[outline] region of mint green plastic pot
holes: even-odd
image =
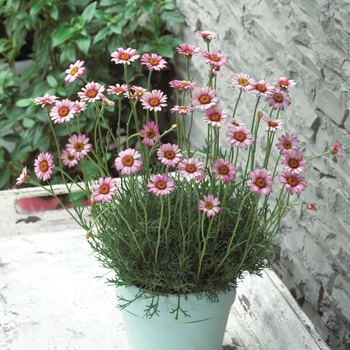
[[[203,299],[198,300],[194,295],[180,296],[180,304],[182,309],[192,317],[186,317],[180,312],[177,320],[171,311],[177,308],[179,300],[177,296],[159,297],[158,314],[149,319],[144,316],[148,305],[152,302],[152,298],[148,299],[138,299],[122,310],[123,319],[129,346],[129,350],[221,350],[225,331],[231,306],[235,299],[235,291],[229,293],[220,295],[220,299],[218,303],[210,303]],[[138,291],[136,287],[125,288],[120,286],[117,290],[117,296],[121,296],[126,300],[133,300]],[[120,302],[121,305],[125,302]]]

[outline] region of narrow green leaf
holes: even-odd
[[[105,27],[98,31],[98,32],[95,36],[93,40],[93,44],[95,44],[107,36],[107,35],[110,31],[110,28],[106,27]]]
[[[55,88],[58,86],[58,82],[57,81],[53,76],[49,75],[47,75],[46,78],[46,80],[50,87]]]
[[[18,134],[7,134],[2,136],[3,140],[4,140],[8,142],[12,142],[16,143],[22,140],[22,137]]]
[[[82,20],[86,23],[89,22],[90,22],[94,15],[96,9],[97,1],[95,1],[86,7],[81,15]]]
[[[120,22],[111,25],[110,28],[111,31],[116,34],[121,34],[123,31],[123,27],[122,22],[118,21]]]
[[[59,11],[56,5],[57,4],[52,4],[52,6],[50,8],[50,14],[51,18],[52,18],[57,21],[59,16]]]
[[[124,14],[124,18],[127,19],[129,19],[136,15],[139,11],[140,10],[139,7],[135,6],[127,8]]]
[[[67,27],[63,24],[58,27],[58,28],[54,33],[52,39],[52,46],[55,47],[61,44],[71,37],[75,34],[77,30],[75,28]]]
[[[27,128],[30,128],[34,126],[35,122],[34,120],[28,118],[24,118],[22,122],[23,126]]]
[[[0,189],[8,189],[9,186],[8,183],[9,180],[11,175],[9,171],[7,170],[5,170],[5,172],[4,170],[0,176]]]
[[[82,52],[87,56],[90,48],[91,42],[90,36],[83,36],[81,35],[77,38],[76,43],[77,45]]]
[[[145,2],[141,4],[141,6],[142,10],[150,14],[153,12],[154,8],[154,3],[151,1],[145,1]]]
[[[161,6],[166,10],[174,10],[175,8],[175,7],[174,3],[170,2],[167,2]]]
[[[45,6],[46,0],[37,0],[39,1],[35,1],[33,5],[30,8],[29,16],[32,17],[34,16]]]
[[[171,45],[165,43],[157,47],[157,50],[156,50],[158,54],[168,58],[172,58],[173,56],[173,49]]]
[[[33,101],[33,99],[29,98],[24,98],[26,99],[21,99],[17,101],[16,100],[15,106],[20,107],[27,107],[31,105]]]
[[[169,22],[184,23],[185,21],[183,15],[178,11],[176,10],[173,10],[169,11],[164,11],[160,14],[161,20],[162,18],[165,22]]]

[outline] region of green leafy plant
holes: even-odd
[[[63,83],[63,69],[76,60],[85,60],[92,81],[103,81],[107,86],[123,82],[123,70],[110,63],[109,53],[121,46],[135,47],[141,52],[152,51],[168,58],[173,57],[173,49],[179,42],[166,26],[167,22],[183,23],[183,17],[171,1],[158,0],[154,1],[144,0],[103,0],[99,1],[83,0],[56,1],[52,0],[0,0],[0,17],[2,25],[0,27],[0,64],[4,63],[0,72],[0,139],[5,142],[0,143],[0,189],[6,189],[10,187],[15,175],[23,164],[31,164],[39,150],[53,150],[55,146],[50,133],[50,128],[44,111],[32,103],[33,97],[42,96],[46,93],[60,97],[73,98],[75,87]],[[128,79],[137,85],[145,82],[145,71],[139,66],[135,66],[128,70]],[[29,57],[33,62],[22,74],[17,73],[15,62]],[[86,120],[84,126],[86,134],[90,135],[94,127],[94,117],[91,113]],[[62,127],[57,129],[59,140],[68,135],[67,128]],[[106,111],[108,118],[114,118],[114,107],[109,107]],[[156,86],[162,86],[165,76],[151,82]],[[165,75],[170,75],[171,65]],[[60,181],[58,177],[54,177],[54,182]],[[124,110],[130,108],[125,104]]]

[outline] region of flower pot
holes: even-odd
[[[145,311],[152,302],[152,298],[143,299],[139,298],[122,310],[123,318],[130,350],[222,350],[222,344],[230,309],[234,301],[236,295],[233,290],[229,293],[220,295],[218,303],[210,303],[203,299],[197,299],[195,295],[180,296],[180,299],[174,295],[167,297],[159,297],[158,313],[149,318],[145,317]],[[125,288],[120,286],[117,290],[117,295],[127,300],[133,300],[138,291],[136,287]],[[177,309],[179,300],[181,309],[191,316],[187,317],[180,310],[178,314],[178,319],[175,319],[175,313],[171,311]],[[158,301],[155,296],[153,302]],[[124,301],[120,301],[120,305],[123,305]]]

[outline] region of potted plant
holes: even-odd
[[[86,232],[88,241],[101,264],[115,273],[108,281],[116,286],[119,306],[122,310],[131,349],[148,349],[215,350],[221,347],[230,307],[234,301],[236,285],[245,272],[258,275],[269,263],[273,250],[273,241],[285,210],[291,205],[305,205],[295,201],[306,186],[302,173],[311,159],[327,154],[342,157],[341,145],[335,140],[323,154],[305,158],[298,148],[298,138],[294,135],[283,132],[284,122],[280,117],[284,109],[291,104],[288,89],[296,83],[284,76],[272,85],[262,80],[257,81],[244,72],[231,75],[232,94],[236,93],[237,99],[231,111],[222,108],[216,92],[217,81],[220,77],[220,68],[227,63],[227,57],[209,47],[216,34],[209,32],[197,32],[208,46],[202,53],[198,47],[185,43],[177,47],[177,52],[185,58],[188,75],[185,80],[171,80],[177,102],[171,108],[177,123],[161,133],[159,129],[159,112],[168,107],[168,98],[161,90],[131,85],[128,79],[128,68],[138,62],[148,68],[150,76],[165,68],[168,63],[157,53],[139,55],[134,48],[119,48],[111,54],[111,62],[124,67],[124,80],[108,88],[109,98],[105,96],[106,88],[100,83],[87,80],[83,63],[78,61],[66,70],[66,81],[72,83],[80,77],[86,85],[78,93],[79,101],[59,100],[56,96],[46,95],[34,100],[47,110],[52,134],[56,140],[56,124],[65,124],[71,133],[63,150],[57,142],[57,155],[42,151],[35,161],[34,169],[37,178],[45,182],[46,186],[28,177],[26,166],[17,180],[17,185],[27,182],[41,186],[60,201],[50,186],[50,180],[54,172],[60,173],[69,193],[72,184],[76,184],[87,197],[90,205],[81,207],[73,203],[73,211],[68,211]],[[132,110],[122,131],[118,114],[116,132],[110,127],[103,113],[108,105],[118,105],[119,99],[128,99]],[[191,79],[190,69],[195,57],[200,55],[208,65],[208,84],[204,85]],[[202,118],[206,127],[203,131],[204,147],[200,150],[191,149],[191,136],[193,118]],[[247,95],[256,100],[253,115],[242,124],[237,115],[238,107],[244,103]],[[88,108],[97,112],[92,141],[85,135],[81,124]],[[176,132],[177,143],[163,143],[164,135]],[[67,172],[67,168],[80,166],[80,175],[73,179]],[[112,177],[107,163],[112,159],[119,178]],[[132,119],[139,131],[130,135],[128,126]],[[81,215],[85,209],[91,213],[91,221]],[[143,107],[141,122],[138,113],[137,104]],[[223,135],[221,126],[226,123],[228,127]],[[307,208],[316,210],[312,202]]]

